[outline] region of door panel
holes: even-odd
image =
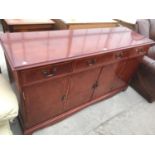
[[[116,66],[117,68],[116,64],[110,64],[112,65],[105,66],[103,67],[100,75],[98,81],[97,86],[95,90],[93,95],[93,99],[95,99],[102,96],[107,93],[111,90],[111,86],[110,88],[113,79],[114,77]]]
[[[92,95],[94,90],[93,87],[94,83],[95,84],[100,72],[101,68],[94,68],[96,69],[89,70],[72,75],[70,81],[70,87],[68,95],[68,100],[65,106],[65,110],[69,110],[77,107],[81,105],[90,101]]]
[[[141,60],[141,57],[137,58],[131,59],[126,62],[126,65],[124,70],[122,74],[121,73],[121,78],[128,84],[131,79],[138,68],[140,60]]]
[[[139,61],[142,58],[132,58],[134,59],[125,60],[109,65],[102,68],[102,71],[99,77],[97,86],[95,90],[93,95],[93,99],[95,99],[104,95],[109,92],[113,90],[118,89],[127,85],[128,85],[128,83],[132,77],[134,73],[138,67]]]
[[[40,83],[33,85],[24,88],[25,97],[26,101],[27,119],[27,127],[30,127],[50,118],[54,117],[62,113],[63,113],[63,108],[64,102],[63,98],[65,94],[66,96],[68,84],[68,78],[66,77],[63,78],[60,78],[42,82],[44,83]]]
[[[137,58],[130,59],[126,61],[122,61],[118,63],[117,64],[117,68],[115,72],[114,78],[111,86],[111,90],[112,90],[122,87],[126,85],[128,85],[129,82],[132,77],[137,69],[139,65],[139,63],[141,59],[141,57]]]
[[[115,68],[113,78],[111,82],[110,89],[111,91],[121,87],[125,86],[126,83],[125,82],[123,78],[123,71],[125,70],[126,66],[126,60],[122,60],[124,61],[121,61],[115,64],[116,67]]]

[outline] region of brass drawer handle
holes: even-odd
[[[140,53],[144,53],[144,49],[139,49],[139,53],[142,54]]]
[[[144,53],[144,49],[142,48],[138,49],[136,49],[136,52],[140,53],[138,54]]]
[[[53,73],[49,73],[48,71],[44,71],[42,72],[43,74],[46,78],[51,77],[55,76],[54,75]]]
[[[57,69],[55,68],[53,68],[51,72],[47,71],[46,70],[42,72],[45,77],[47,78],[55,76],[56,74]]]
[[[124,55],[123,52],[119,52],[121,53],[116,53],[116,58],[123,58]]]
[[[96,59],[90,59],[92,60],[87,60],[88,67],[89,66],[91,66],[96,64]]]

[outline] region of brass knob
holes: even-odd
[[[42,71],[43,74],[46,78],[55,76],[56,74],[57,68],[54,68],[50,71],[46,70]]]
[[[91,66],[96,64],[96,59],[92,59],[87,61],[88,66]]]
[[[123,52],[118,52],[120,53],[116,53],[116,58],[123,58],[124,55]]]
[[[142,48],[138,48],[140,49],[136,49],[136,53],[137,52],[140,54],[144,52],[144,49]]]

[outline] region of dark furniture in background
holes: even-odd
[[[139,68],[132,81],[131,82],[132,87],[136,90],[146,99],[150,102],[151,102],[155,101],[155,46],[154,46],[150,48],[147,55],[143,58],[142,62],[139,67]],[[153,40],[155,40],[155,19],[140,19],[142,20],[137,20],[136,24],[136,28],[137,32]]]
[[[52,124],[61,120],[86,107],[101,100],[108,98],[121,91],[126,89],[130,80],[136,71],[141,60],[147,52],[149,47],[155,42],[138,34],[126,28],[119,27],[119,28],[79,30],[53,31],[36,32],[12,33],[3,34],[0,39],[4,50],[9,71],[10,80],[16,87],[16,91],[20,105],[20,121],[25,134],[30,134],[34,131]]]
[[[36,31],[40,31],[51,30],[55,29],[55,22],[53,20],[47,19],[43,20],[35,19],[37,20],[25,19],[1,19],[1,21],[3,28],[4,32],[19,32]]]

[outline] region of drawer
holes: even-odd
[[[133,49],[133,50],[130,55],[130,57],[132,57],[138,55],[138,56],[145,55],[148,51],[149,47],[145,46],[147,47],[140,47]],[[133,56],[132,54],[133,52]]]
[[[110,64],[115,61],[116,61],[116,58],[114,53],[105,53],[107,54],[98,55],[100,56],[89,57],[89,58],[76,61],[76,64],[74,70],[80,70],[93,67],[100,65],[105,65]]]
[[[115,54],[116,59],[121,59],[132,58],[144,55],[147,53],[148,48],[146,47],[137,47],[139,48],[127,49],[129,50],[120,51]]]
[[[115,56],[116,60],[121,60],[126,59],[130,57],[137,56],[138,54],[134,49],[134,51],[130,49],[130,50],[119,51],[115,53]]]
[[[89,68],[96,66],[98,66],[96,65],[100,63],[99,62],[97,58],[98,57],[90,57],[85,59],[79,60],[77,60],[75,66],[74,70],[79,70]]]
[[[104,54],[99,57],[98,58],[99,63],[104,65],[111,64],[111,63],[116,61],[115,53],[108,53]]]
[[[34,82],[40,80],[42,80],[55,77],[56,76],[69,73],[72,72],[72,63],[62,63],[60,64],[50,65],[43,67],[41,67],[33,69],[21,71],[22,82],[25,84],[25,83],[29,83]]]

